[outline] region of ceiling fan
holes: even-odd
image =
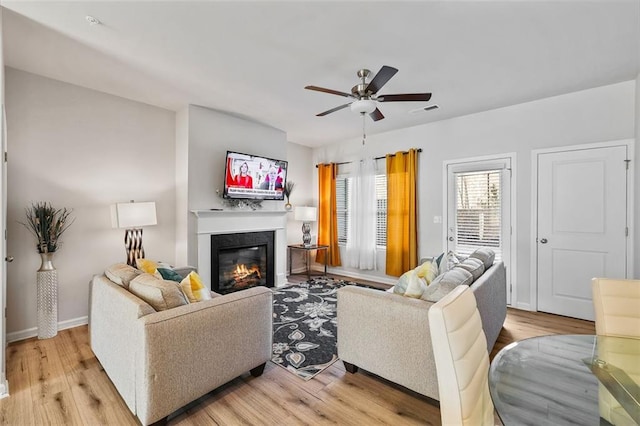
[[[429,101],[432,93],[394,94],[378,95],[378,91],[398,72],[398,69],[384,65],[368,84],[366,80],[371,75],[371,71],[367,69],[360,69],[356,75],[362,80],[351,89],[351,93],[348,93],[311,85],[305,87],[305,89],[317,91],[341,96],[354,99],[350,102],[317,114],[315,116],[324,116],[350,106],[352,111],[362,114],[369,114],[374,121],[382,120],[384,116],[377,106],[377,102],[402,102]]]

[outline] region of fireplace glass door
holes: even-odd
[[[219,292],[222,294],[261,285],[267,285],[267,254],[266,245],[261,245],[252,247],[229,249],[221,249],[218,254],[219,264]]]
[[[274,287],[274,231],[269,231],[258,232],[211,235],[211,287],[214,292],[224,294],[257,286]]]

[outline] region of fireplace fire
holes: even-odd
[[[234,234],[212,235],[211,239],[212,247],[212,287],[213,291],[223,294],[260,285],[273,287],[273,232],[258,232],[254,233],[240,233]]]

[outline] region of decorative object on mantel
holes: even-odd
[[[262,199],[236,199],[224,198],[221,192],[217,188],[216,193],[220,198],[222,203],[225,207],[236,209],[245,209],[249,208],[252,210],[257,210],[262,208]]]
[[[52,263],[53,255],[61,244],[60,237],[70,227],[74,220],[70,220],[71,211],[66,208],[56,209],[48,202],[38,202],[25,209],[26,223],[19,222],[24,226],[37,238],[37,250],[41,257],[41,265],[37,273],[37,311],[38,339],[44,339],[53,337],[57,335],[58,315],[57,297],[58,293],[58,286],[57,271]]]
[[[287,181],[284,187],[283,191],[287,201],[285,205],[285,209],[287,210],[291,210],[292,209],[292,205],[290,203],[290,196],[293,191],[295,187],[295,183],[292,181]]]
[[[305,247],[309,247],[311,244],[311,234],[310,236],[311,227],[310,222],[315,222],[317,218],[317,211],[316,207],[299,206],[294,209],[294,219],[297,221],[302,221],[303,243]]]
[[[125,248],[127,255],[127,264],[136,268],[136,259],[145,257],[144,249],[142,243],[142,237],[143,233],[142,226],[149,226],[157,224],[156,208],[155,202],[135,202],[132,200],[128,203],[118,203],[111,206],[112,226],[115,228],[125,228]]]

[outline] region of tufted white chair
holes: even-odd
[[[595,315],[596,334],[600,335],[633,338],[640,338],[640,280],[634,280],[595,278],[592,281],[592,292]],[[604,386],[600,384],[599,389],[599,402],[600,416],[612,424],[617,425],[635,424],[631,418]],[[614,349],[608,348],[606,341],[599,343],[599,357],[614,365],[624,366],[626,372],[637,381],[640,376],[640,367],[637,362],[639,354],[634,355],[628,354],[626,356],[619,353]]]
[[[486,340],[472,290],[467,285],[460,285],[431,307],[428,315],[439,389],[441,418],[443,425],[470,425],[477,426],[494,424],[494,408],[489,391],[488,382],[489,359]]]

